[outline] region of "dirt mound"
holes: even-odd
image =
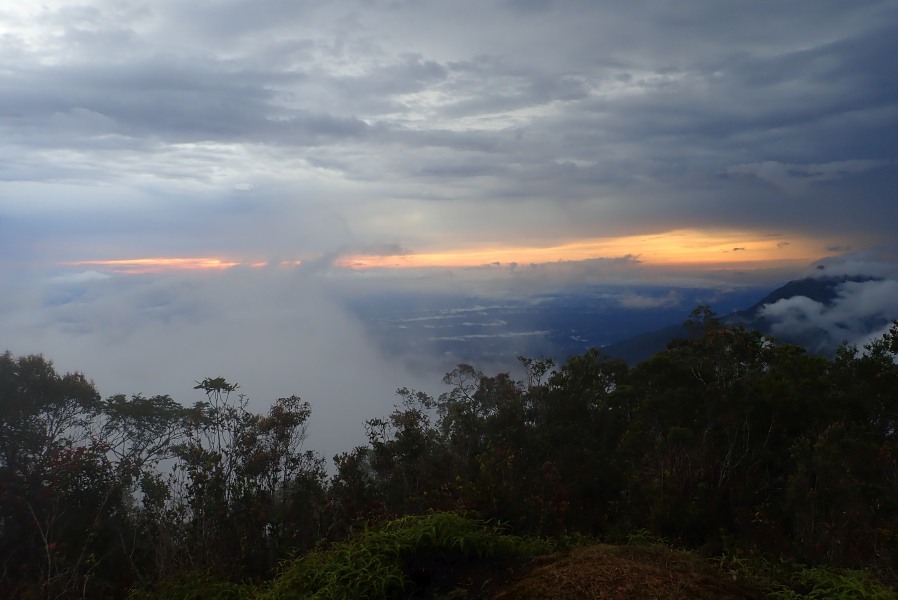
[[[764,597],[759,590],[748,589],[698,557],[661,547],[595,545],[576,548],[568,552],[544,557],[535,561],[533,568],[492,595],[492,600],[563,600],[586,599],[644,600],[659,599],[755,600]]]

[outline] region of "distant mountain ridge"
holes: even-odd
[[[810,277],[791,281],[774,290],[750,307],[721,317],[724,323],[731,326],[743,325],[747,328],[757,330],[785,342],[803,346],[811,352],[829,354],[836,349],[828,343],[828,332],[810,325],[803,332],[777,335],[773,331],[775,322],[764,313],[764,308],[777,302],[802,296],[829,309],[839,297],[839,286],[848,282],[862,283],[883,280],[877,277],[840,275],[836,276]],[[688,331],[684,323],[680,323],[610,344],[602,348],[603,352],[612,358],[620,358],[632,365],[647,359],[666,348],[671,341],[688,336]]]
[[[853,276],[843,275],[812,278],[805,278],[791,281],[773,291],[747,310],[735,312],[726,319],[746,319],[746,323],[754,319],[764,318],[758,314],[763,306],[798,296],[802,296],[830,307],[838,296],[837,286],[847,282],[863,283],[870,281],[881,281],[881,278],[870,276]]]

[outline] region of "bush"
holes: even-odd
[[[390,522],[379,528],[364,532],[327,550],[315,551],[288,564],[263,596],[267,600],[369,598],[389,598],[429,584],[435,573],[441,572],[468,559],[497,559],[536,555],[552,550],[551,544],[538,540],[507,535],[498,527],[455,513],[434,513],[429,515],[406,517]]]

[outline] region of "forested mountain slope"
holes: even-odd
[[[358,424],[367,432],[368,443],[334,457],[334,472],[329,477],[324,458],[304,446],[305,433],[314,420],[310,405],[295,396],[276,400],[265,414],[252,413],[236,385],[219,376],[198,381],[208,400],[186,408],[167,396],[102,398],[81,374],[59,374],[44,357],[0,355],[0,549],[4,558],[0,594],[5,597],[123,597],[132,589],[165,591],[173,580],[201,576],[257,595],[284,583],[293,559],[348,542],[383,523],[407,516],[461,511],[504,526],[506,533],[549,540],[626,540],[636,532],[720,559],[748,555],[832,569],[874,569],[890,581],[898,563],[898,324],[863,351],[845,347],[830,358],[810,355],[799,347],[773,343],[758,332],[725,324],[707,310],[697,310],[686,326],[688,336],[633,368],[594,349],[560,364],[522,358],[523,380],[502,372],[491,376],[461,364],[445,376],[446,392],[437,398],[401,387],[393,413]]]
[[[840,275],[809,277],[789,282],[771,292],[750,307],[721,317],[725,324],[736,327],[743,326],[784,342],[800,346],[812,353],[832,357],[842,343],[882,330],[896,315],[873,311],[868,314],[861,310],[839,313],[839,303],[850,295],[852,284],[857,288],[869,283],[884,283],[881,279],[870,276],[857,276]],[[688,335],[688,331],[682,323],[673,325],[606,345],[601,349],[610,356],[623,359],[632,365],[647,359],[666,348],[671,341]],[[839,317],[844,320],[854,320],[849,324],[841,324]],[[825,318],[826,313],[832,313],[831,318]]]

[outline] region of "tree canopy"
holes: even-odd
[[[554,536],[575,534],[611,539],[639,530],[713,553],[732,549],[793,557],[808,564],[895,569],[898,562],[898,325],[863,349],[844,346],[831,361],[744,329],[725,326],[701,306],[689,320],[689,336],[632,368],[593,349],[558,364],[549,359],[520,358],[520,380],[508,373],[486,374],[470,365],[459,365],[445,375],[446,392],[437,397],[400,387],[392,414],[366,420],[367,444],[336,456],[330,476],[323,458],[303,445],[312,416],[310,405],[296,395],[275,400],[266,414],[252,413],[238,385],[218,376],[196,382],[207,399],[188,407],[167,396],[117,395],[104,400],[84,374],[59,372],[43,356],[0,357],[0,594],[6,597],[122,597],[135,587],[149,588],[185,569],[207,572],[239,584],[271,578],[281,561],[390,518],[448,510],[472,511],[525,535]]]

